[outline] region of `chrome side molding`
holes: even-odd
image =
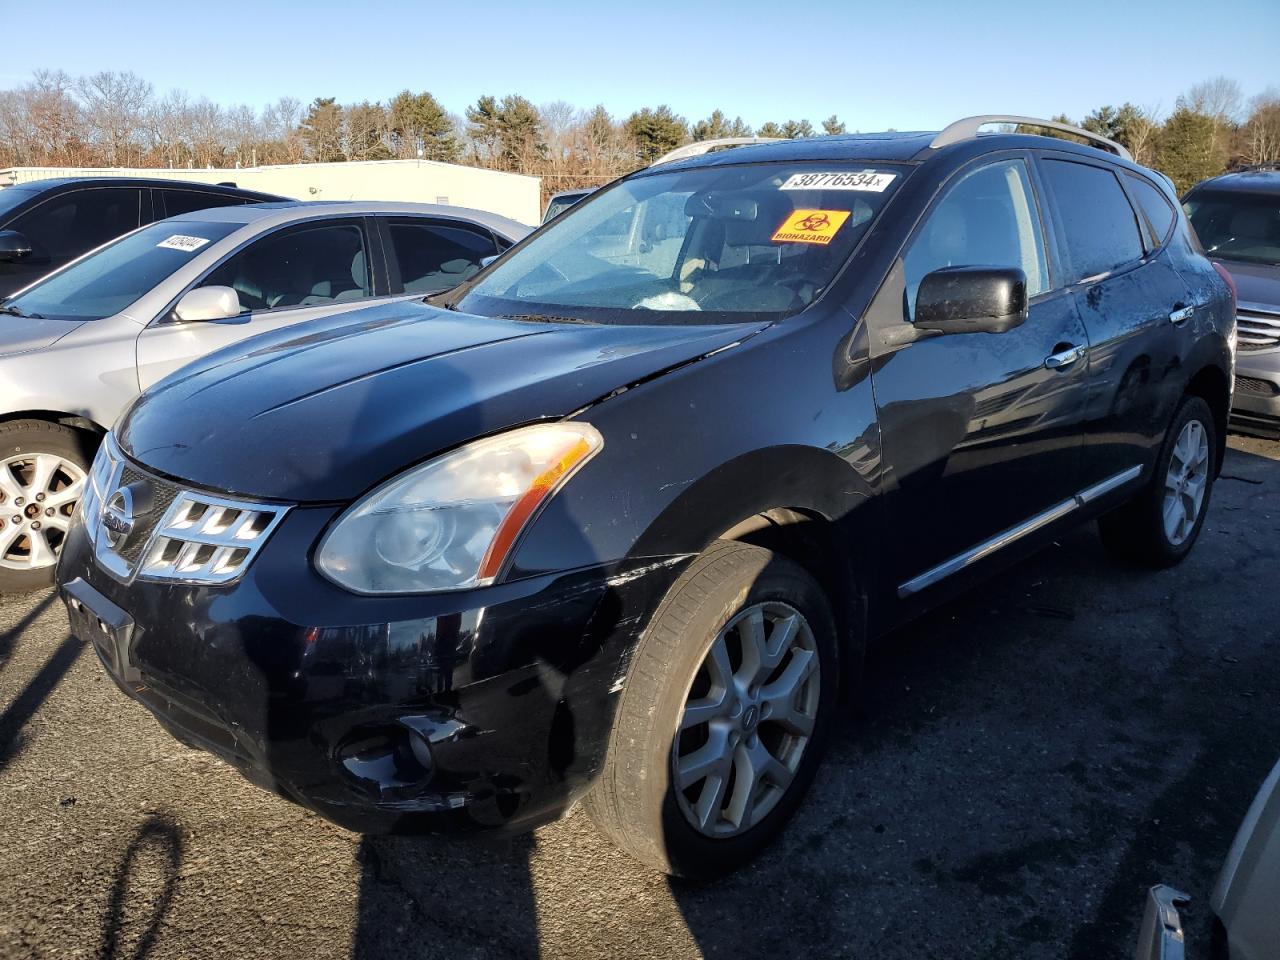
[[[1141,473],[1141,466],[1133,466],[1083,490],[1066,500],[996,535],[924,572],[899,586],[898,595],[900,599],[905,599],[993,554],[1001,549],[1058,520],[1139,477]]]

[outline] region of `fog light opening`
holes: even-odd
[[[396,725],[360,731],[351,735],[336,751],[336,758],[349,780],[363,790],[383,799],[401,798],[418,794],[430,784],[435,766],[430,746],[418,732]]]

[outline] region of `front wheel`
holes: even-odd
[[[1211,409],[1201,397],[1192,396],[1184,399],[1169,428],[1149,485],[1129,503],[1099,519],[1099,528],[1106,548],[1121,558],[1160,568],[1173,566],[1185,557],[1200,534],[1209,505],[1215,474],[1216,428]]]
[[[605,766],[585,806],[601,830],[634,857],[662,871],[688,876],[714,876],[729,871],[757,854],[789,820],[813,777],[828,734],[837,693],[837,636],[829,602],[817,582],[797,565],[758,546],[718,541],[693,563],[666,595],[636,650],[620,702]]]
[[[0,425],[0,595],[42,588],[52,583],[57,559],[84,487],[92,453],[84,434],[69,427],[42,421],[18,421]]]

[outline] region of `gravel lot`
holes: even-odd
[[[484,844],[357,837],[252,787],[218,761],[177,744],[106,679],[92,653],[67,637],[65,612],[44,593],[0,600],[0,957],[443,957],[859,957],[1107,958],[1131,956],[1146,887],[1162,880],[1194,895],[1188,957],[1207,957],[1209,891],[1235,829],[1280,749],[1280,443],[1234,438],[1203,537],[1190,559],[1175,571],[1155,574],[1112,566],[1090,530],[1081,531],[977,591],[901,631],[873,655],[862,704],[846,719],[802,814],[764,859],[730,879],[704,887],[673,883],[634,864],[601,839],[580,811],[528,838]]]

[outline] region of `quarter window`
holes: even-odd
[[[220,285],[233,287],[238,294],[242,311],[251,311],[342,302],[372,296],[368,259],[361,228],[352,223],[321,225],[270,236],[253,243],[209,274],[202,282],[202,286]]]
[[[1046,291],[1049,286],[1042,232],[1025,163],[1019,159],[987,165],[969,173],[949,189],[929,214],[904,257],[908,318],[914,319],[916,292],[925,275],[941,268],[956,266],[1018,267],[1026,274],[1028,298]]]
[[[400,220],[391,222],[389,227],[392,244],[399,266],[404,292],[425,294],[443,291],[454,287],[477,272],[484,258],[496,255],[499,251],[492,237],[463,228],[421,221]]]
[[[1169,202],[1159,190],[1147,180],[1131,175],[1126,175],[1132,192],[1154,235],[1154,247],[1161,247],[1167,239],[1176,214]]]
[[[1114,173],[1107,169],[1082,163],[1049,159],[1042,162],[1042,170],[1055,199],[1071,264],[1069,283],[1100,276],[1143,257],[1144,249],[1135,214]]]

